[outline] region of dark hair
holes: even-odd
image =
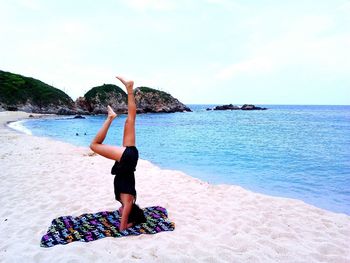
[[[136,204],[133,204],[132,207],[131,211],[128,218],[128,223],[139,224],[146,222],[146,218],[145,218],[143,210]]]

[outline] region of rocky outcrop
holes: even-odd
[[[108,104],[118,113],[127,113],[127,94],[118,86],[110,84],[105,84],[99,87],[95,87],[85,94],[84,97],[80,97],[75,101],[76,111],[87,112],[93,114],[107,114],[106,108]],[[155,113],[166,112],[164,113],[178,112],[191,111],[190,109],[169,94],[165,92],[146,87],[139,87],[134,90],[134,94],[138,113],[147,113],[151,112]]]
[[[39,106],[31,101],[27,100],[29,101],[27,101],[23,103],[19,103],[8,105],[4,105],[4,110],[11,111],[21,111],[35,113],[49,114],[68,115],[73,115],[77,114],[77,112],[74,108],[74,106],[73,102],[69,105],[62,105],[50,104],[43,106]]]
[[[244,104],[241,108],[241,110],[266,110],[267,108],[262,107],[258,107],[254,105],[250,104]]]
[[[36,79],[27,77],[21,75],[10,73],[11,72],[0,71],[0,107],[6,110],[18,110],[36,113],[53,113],[64,112],[68,114],[74,110],[74,101],[64,92]]]
[[[212,110],[239,110],[241,109],[237,106],[230,104],[228,105],[217,106]]]
[[[85,97],[78,97],[75,102],[75,108],[77,112],[77,114],[90,114],[90,106],[88,102],[86,101]]]
[[[17,101],[10,103],[4,103],[2,102],[0,107],[4,110],[13,111],[21,111],[37,113],[49,114],[68,115],[72,115],[76,114],[76,110],[74,108],[74,102],[70,98],[69,102],[65,102],[58,100],[56,102],[48,103],[42,102],[44,103],[38,103],[34,100],[31,98],[27,98],[26,100],[22,101]]]
[[[66,115],[107,114],[106,108],[108,104],[118,113],[127,113],[127,95],[120,87],[110,84],[106,84],[90,89],[83,97],[79,97],[75,102],[64,92],[36,79],[26,77],[8,72],[0,71],[0,110],[10,110],[14,111],[18,110],[36,113],[46,113]],[[157,112],[178,112],[191,111],[190,109],[169,94],[165,92],[146,87],[140,87],[135,90],[135,97],[138,113]]]
[[[212,110],[266,110],[267,108],[262,107],[258,107],[254,105],[250,104],[245,104],[241,107],[235,105],[229,104],[227,105],[223,105],[214,107],[213,109],[209,108],[206,109],[207,111]]]
[[[137,111],[140,113],[146,113],[150,112],[157,113],[163,112],[167,113],[191,111],[187,106],[180,102],[169,94],[165,92],[146,87],[140,87],[135,89],[134,93],[137,107]]]
[[[81,97],[77,99],[76,104],[77,110],[87,111],[92,114],[106,114],[107,112],[106,108],[108,104],[118,113],[127,113],[127,94],[119,87],[115,85],[111,84],[104,84],[104,85],[93,88],[86,93],[83,98]]]

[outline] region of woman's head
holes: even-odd
[[[145,218],[143,210],[137,205],[133,203],[131,211],[128,218],[128,223],[139,224],[146,222],[146,218]]]

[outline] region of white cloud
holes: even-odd
[[[89,34],[87,26],[83,22],[76,20],[69,20],[71,21],[66,21],[59,26],[60,33],[64,34],[68,34],[77,37],[75,38],[80,37],[84,35],[88,35]]]
[[[115,83],[114,74],[121,74],[141,81],[135,85],[144,85],[164,90],[185,102],[216,102],[233,100],[245,102],[243,95],[250,99],[253,94],[258,94],[262,86],[279,91],[281,79],[285,80],[286,84],[283,90],[287,89],[295,75],[300,72],[315,78],[310,86],[319,87],[322,82],[323,75],[329,75],[329,79],[340,82],[344,86],[348,84],[348,72],[350,72],[350,36],[347,30],[349,3],[322,10],[309,9],[309,5],[277,3],[272,5],[248,4],[232,0],[207,0],[203,1],[167,0],[118,0],[124,4],[116,9],[115,0],[105,5],[92,4],[80,9],[79,3],[71,8],[71,2],[65,1],[52,3],[38,0],[0,1],[0,33],[7,37],[1,42],[0,65],[1,69],[37,78],[49,84],[63,89],[74,98],[83,94],[88,88],[105,83]],[[244,93],[239,87],[249,87],[249,92]],[[221,91],[213,94],[218,85]],[[167,16],[167,11],[176,10]],[[52,14],[58,8],[59,13]],[[37,13],[34,8],[40,9]]]
[[[220,6],[226,9],[242,9],[243,7],[244,6],[236,1],[232,0],[206,0],[206,2],[212,5],[215,5]]]
[[[339,5],[339,10],[347,13],[350,14],[350,1],[345,1],[340,7]]]
[[[350,70],[350,52],[347,50],[350,45],[350,33],[328,34],[328,30],[335,26],[331,17],[325,16],[308,16],[299,19],[291,26],[290,30],[271,41],[258,45],[252,46],[250,53],[248,58],[238,62],[227,65],[218,70],[216,75],[218,79],[230,79],[244,73],[252,75],[276,72],[286,67],[292,66],[300,66],[318,69],[319,70],[326,70],[331,73],[344,73]]]
[[[32,10],[40,10],[42,7],[42,3],[40,1],[36,0],[17,0],[17,2],[19,5]]]
[[[249,74],[266,73],[271,72],[274,66],[273,60],[271,57],[267,57],[259,56],[261,57],[256,57],[252,58],[230,65],[219,70],[219,71],[216,75],[217,78],[222,79],[227,79],[231,78],[240,74],[249,73]]]
[[[134,8],[139,10],[154,9],[152,10],[167,11],[172,10],[176,8],[175,1],[167,0],[126,0],[125,2],[129,7]]]

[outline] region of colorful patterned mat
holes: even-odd
[[[120,220],[119,211],[107,211],[90,214],[84,214],[77,217],[67,216],[60,217],[53,220],[47,232],[41,239],[41,247],[51,247],[58,244],[67,244],[76,241],[88,242],[107,237],[119,237],[131,235],[150,234],[154,234],[163,231],[173,231],[175,227],[174,223],[169,221],[166,209],[158,206],[144,208],[143,210],[147,221],[144,223],[134,226],[123,231],[119,231]]]

